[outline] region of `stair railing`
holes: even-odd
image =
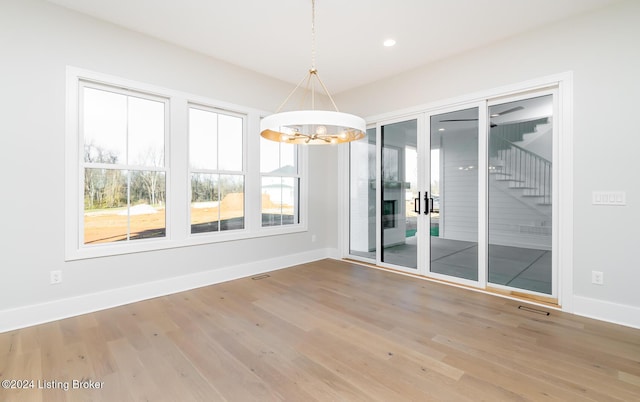
[[[523,148],[506,139],[496,135],[491,135],[490,141],[491,156],[500,161],[503,165],[494,167],[495,174],[503,176],[503,180],[507,180],[511,182],[510,187],[520,188],[524,190],[523,196],[534,197],[538,197],[538,204],[550,205],[552,201],[552,162],[533,152]]]

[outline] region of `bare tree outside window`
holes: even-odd
[[[191,200],[190,217],[192,234],[244,229],[245,225],[245,179],[243,153],[244,133],[244,117],[230,113],[225,113],[202,106],[193,105],[189,109],[189,160],[191,175]]]
[[[82,124],[84,179],[84,244],[108,243],[166,236],[166,175],[164,151],[166,100],[149,98],[129,91],[85,83],[82,87],[81,120]]]

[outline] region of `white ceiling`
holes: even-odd
[[[316,0],[316,64],[321,78],[333,94],[397,74],[440,59],[475,48],[560,20],[620,1],[614,0]],[[293,84],[303,78],[311,64],[311,0],[47,0],[53,3],[176,44]],[[393,37],[398,43],[392,48],[382,47],[382,41]]]

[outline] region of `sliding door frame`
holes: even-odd
[[[425,122],[431,122],[431,117],[451,112],[474,108],[478,108],[478,192],[477,196],[478,216],[477,225],[478,235],[477,239],[478,251],[478,281],[431,272],[430,268],[431,256],[431,238],[426,236],[424,250],[425,276],[431,278],[477,288],[485,289],[487,284],[487,251],[485,246],[487,239],[487,231],[485,230],[487,222],[487,214],[482,212],[487,209],[487,171],[481,167],[487,164],[488,125],[487,120],[487,100],[482,100],[466,103],[460,103],[439,108],[433,108],[425,112]],[[425,189],[430,188],[431,166],[431,124],[426,124],[427,130],[423,133],[426,138],[422,151],[426,156],[425,164],[422,169],[425,177]],[[428,225],[432,216],[427,215]],[[441,200],[442,205],[446,205],[446,200]]]
[[[558,256],[560,248],[559,229],[560,207],[559,209],[560,171],[555,167],[561,167],[559,150],[560,146],[560,130],[559,123],[557,118],[560,114],[559,99],[559,89],[557,85],[522,92],[508,96],[499,97],[488,100],[487,105],[487,109],[492,106],[544,96],[551,95],[553,104],[552,111],[552,185],[551,191],[552,193],[552,243],[551,247],[552,253],[552,289],[551,294],[546,296],[552,299],[558,300],[560,275],[559,270]],[[514,291],[535,296],[539,295],[544,297],[545,295],[537,292],[489,282],[487,280],[486,289],[494,289],[500,291]],[[488,213],[488,208],[484,212],[487,219],[487,224],[485,234],[487,237],[487,247],[488,245],[488,232],[489,228]],[[487,207],[488,205],[488,185],[486,186],[487,194]],[[486,142],[488,146],[488,128],[487,131],[487,140]]]
[[[425,227],[419,216],[417,220],[417,238],[418,242],[417,253],[417,265],[416,269],[383,262],[383,254],[384,248],[382,234],[382,206],[383,190],[381,173],[382,171],[382,163],[381,152],[383,147],[382,140],[382,127],[387,125],[416,120],[416,136],[418,180],[417,185],[419,189],[423,189],[425,185],[423,175],[420,175],[420,169],[424,162],[424,155],[420,151],[423,149],[425,140],[421,134],[425,129],[424,113],[419,113],[415,114],[410,114],[384,120],[380,120],[376,122],[376,143],[377,147],[376,170],[377,174],[376,179],[376,242],[377,248],[376,265],[382,267],[413,274],[424,275],[425,264],[423,251],[421,253],[420,238],[424,236]]]
[[[455,98],[447,99],[387,113],[371,116],[366,119],[369,124],[377,126],[376,135],[380,136],[380,126],[392,122],[403,121],[418,117],[418,146],[426,147],[424,139],[426,120],[429,116],[448,110],[456,110],[473,103],[482,105],[479,111],[479,127],[479,166],[486,166],[488,137],[487,115],[488,105],[502,98],[509,98],[554,88],[558,97],[555,100],[553,125],[554,135],[554,161],[557,179],[553,183],[554,200],[553,213],[555,217],[553,223],[555,272],[557,285],[556,292],[558,307],[567,312],[573,312],[573,120],[573,75],[571,71],[499,87]],[[340,257],[352,260],[363,261],[356,256],[350,255],[349,248],[349,175],[342,175],[338,178],[339,182],[340,227],[339,250]],[[472,281],[471,290],[487,292],[486,273],[487,249],[479,246],[479,282]],[[442,282],[451,284],[451,279],[429,274],[426,264],[426,254],[422,251],[418,256],[418,269],[409,271],[426,279],[446,279]],[[479,201],[481,210],[487,211],[487,171],[480,173],[480,189]],[[339,165],[347,170],[350,164],[348,148],[339,148]],[[479,213],[479,228],[488,228],[487,213]],[[427,162],[423,152],[419,152],[419,165],[424,169]],[[479,233],[479,243],[487,244],[487,233]],[[380,248],[375,263],[382,268],[398,268],[380,265]],[[517,295],[491,293],[502,297],[518,299]],[[380,181],[377,177],[377,191],[380,191]],[[426,188],[427,183],[420,183],[420,189]],[[466,285],[466,283],[453,283],[453,285]],[[536,303],[535,299],[528,301]],[[381,199],[377,193],[377,200]],[[377,240],[378,247],[381,241]]]

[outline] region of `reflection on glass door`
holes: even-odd
[[[430,141],[431,145],[430,158],[429,202],[430,214],[430,272],[474,281],[478,281],[478,120],[479,112],[478,107],[431,116],[430,125]]]
[[[552,128],[553,106],[552,94],[492,106],[488,109],[490,114],[488,185],[489,198],[488,241],[488,283],[552,295],[553,290],[552,255],[552,184],[553,132]]]
[[[368,129],[365,139],[349,143],[350,163],[350,176],[349,243],[349,251],[351,255],[376,260],[376,132],[374,128]]]
[[[417,269],[417,230],[418,216],[415,200],[419,198],[418,190],[417,145],[417,119],[382,126],[381,135],[382,140],[381,147],[381,189],[382,195],[380,212],[381,218],[382,262],[412,269]]]

